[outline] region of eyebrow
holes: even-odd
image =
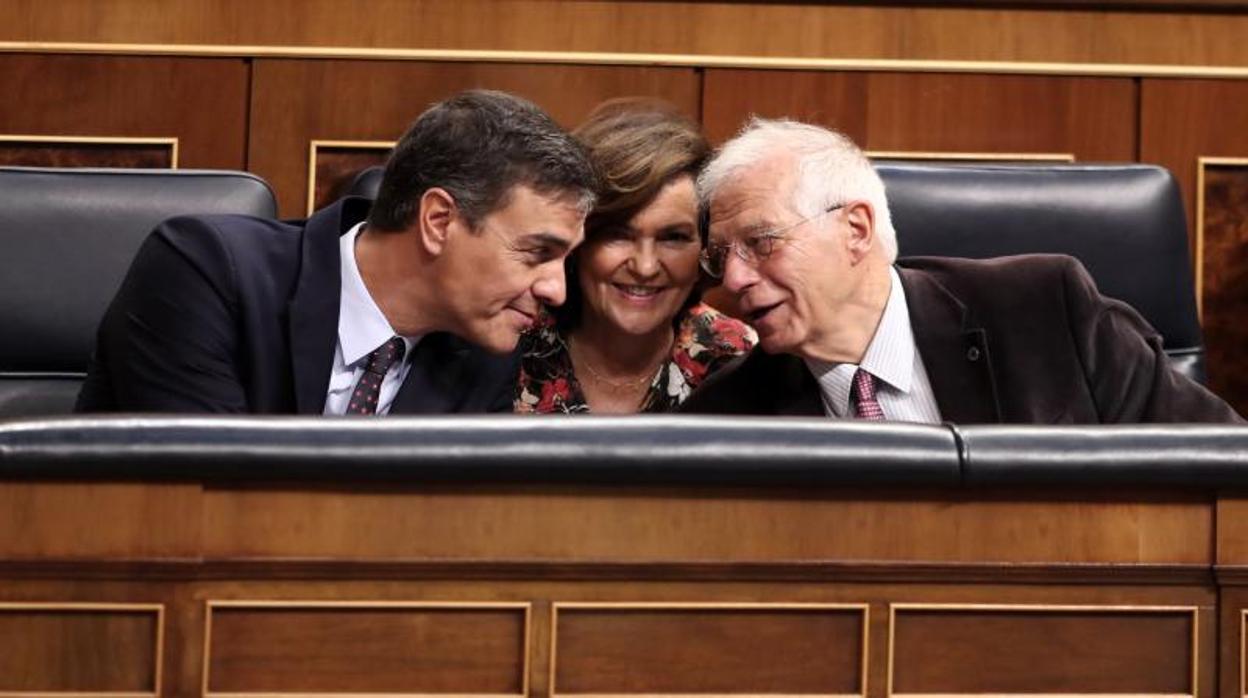
[[[552,233],[541,232],[541,233],[526,234],[522,239],[526,244],[537,245],[546,245],[555,247],[561,250],[568,250],[571,246],[570,241]]]

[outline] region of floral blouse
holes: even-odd
[[[757,341],[757,335],[749,326],[704,304],[698,304],[689,309],[678,324],[671,357],[657,371],[641,404],[640,412],[667,412],[680,405],[703,380],[735,358],[750,351]],[[564,337],[557,330],[552,316],[547,315],[520,341],[523,354],[513,408],[516,413],[585,413],[590,411],[583,391],[573,372],[572,360]]]

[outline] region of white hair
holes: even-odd
[[[707,206],[722,185],[743,170],[769,158],[789,154],[796,159],[796,182],[791,203],[796,213],[804,217],[815,216],[829,206],[857,199],[868,201],[874,209],[875,235],[888,260],[892,262],[897,257],[897,243],[883,182],[861,149],[843,134],[817,126],[784,119],[751,118],[736,137],[724,144],[700,175],[697,182],[698,195],[703,206]]]

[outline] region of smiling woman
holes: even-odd
[[[574,134],[586,147],[602,181],[598,205],[586,221],[586,241],[567,262],[568,302],[543,319],[522,341],[524,353],[515,402],[516,412],[559,413],[595,412],[608,413],[661,412],[677,407],[704,378],[753,346],[757,338],[749,327],[699,302],[701,280],[699,258],[703,244],[693,180],[709,155],[709,147],[696,126],[665,103],[648,100],[616,100],[600,106]]]

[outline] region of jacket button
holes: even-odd
[[[974,362],[979,360],[981,352],[978,347],[973,346],[968,349],[966,356],[967,360]]]

